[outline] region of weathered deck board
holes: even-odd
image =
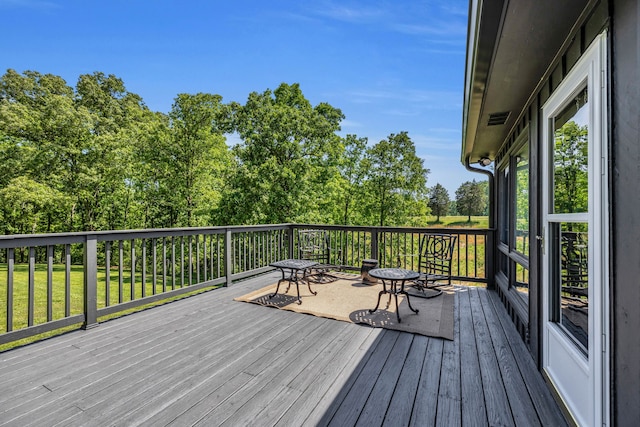
[[[492,342],[483,307],[479,303],[479,298],[477,294],[477,289],[469,288],[469,294],[473,319],[474,331],[476,335],[476,343],[478,350],[478,357],[487,413],[488,424],[494,426],[514,425],[513,419],[508,402],[509,402],[498,366],[497,361],[497,356]]]
[[[423,361],[422,368],[411,415],[410,426],[430,426],[435,424],[438,402],[438,394],[442,364],[443,350],[444,340],[429,338],[426,356]]]
[[[460,311],[458,307],[455,313],[456,321],[455,319],[454,341],[443,341],[442,359],[440,365],[440,381],[437,396],[437,403],[435,425],[440,426],[444,426],[461,425],[461,376],[463,367],[460,364]],[[435,393],[434,389],[427,392]]]
[[[386,414],[380,414],[385,416],[383,425],[409,425],[418,387],[420,376],[416,373],[421,372],[423,361],[425,360],[429,339],[422,336],[416,336],[413,340],[410,350],[398,379],[397,386],[392,394],[390,403]]]
[[[231,301],[235,297],[277,280],[278,275],[265,275],[221,289],[114,320],[87,331],[79,331],[0,354],[0,425],[27,426],[31,425],[96,426],[272,425],[285,426],[314,425],[418,426],[441,425],[562,425],[564,420],[499,300],[491,292],[481,288],[461,288],[456,295],[456,324],[454,341],[378,329]]]
[[[541,426],[525,385],[524,381],[517,368],[517,364],[509,347],[503,331],[494,311],[488,301],[485,301],[487,307],[484,311],[484,314],[495,352],[499,368],[515,424],[519,426]],[[482,298],[476,290],[473,294],[475,298]]]
[[[511,349],[511,353],[515,360],[528,391],[537,413],[540,421],[543,426],[552,425],[565,425],[565,420],[560,411],[556,411],[544,410],[544,408],[556,407],[556,404],[546,386],[541,375],[538,371],[532,358],[528,356],[527,350],[525,345],[519,337],[518,333],[511,323],[507,312],[496,293],[486,292],[481,294],[483,302],[490,302],[494,308],[497,318],[501,324],[507,340],[506,343]]]
[[[460,316],[460,342],[461,352],[460,357],[461,373],[462,425],[483,425],[487,423],[487,416],[484,395],[482,391],[482,381],[473,321],[469,291],[458,293],[458,300]]]

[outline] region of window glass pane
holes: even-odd
[[[515,275],[515,286],[518,294],[526,300],[528,300],[529,292],[529,272],[527,268],[516,262],[515,264],[516,268]]]
[[[509,187],[508,183],[509,175],[509,169],[508,167],[500,171],[499,180],[499,207],[500,211],[499,218],[499,233],[500,241],[508,245],[509,243]]]
[[[555,307],[552,321],[559,323],[569,335],[573,337],[586,353],[588,349],[588,310],[589,306],[588,287],[588,223],[569,223],[553,223],[554,257],[560,262],[553,276],[555,284]]]
[[[514,246],[515,250],[526,256],[529,256],[529,162],[529,152],[527,143],[515,156],[516,171],[515,176],[515,242]]]
[[[554,118],[554,136],[555,140],[553,164],[553,177],[554,181],[553,190],[553,213],[571,213],[588,212],[588,96],[586,88],[577,95],[559,115]]]

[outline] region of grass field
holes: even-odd
[[[458,228],[488,228],[488,216],[471,216],[471,221],[469,222],[467,216],[441,216],[439,223],[434,215],[428,218],[428,223],[429,227]]]

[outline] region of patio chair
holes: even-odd
[[[588,297],[588,247],[586,239],[586,233],[582,232],[570,232],[566,231],[562,233],[561,256],[562,291],[574,298],[581,299]]]
[[[410,295],[426,298],[431,298],[441,295],[442,291],[439,287],[451,284],[451,274],[453,254],[455,247],[457,236],[449,234],[428,233],[422,235],[419,246],[419,256],[418,265],[420,276],[412,285],[419,292]],[[434,290],[437,292],[427,294],[425,290]]]
[[[299,259],[314,261],[320,263],[313,267],[310,275],[319,280],[332,279],[329,271],[335,269],[340,269],[339,265],[331,263],[331,253],[332,249],[330,245],[329,233],[325,230],[313,229],[301,229],[297,231],[297,251]],[[338,262],[340,259],[340,251],[338,251]]]

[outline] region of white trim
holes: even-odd
[[[608,267],[608,230],[607,139],[607,82],[606,75],[607,33],[603,32],[593,42],[542,108],[542,210],[545,240],[550,241],[548,222],[588,222],[589,256],[589,333],[588,359],[578,350],[562,332],[559,326],[547,321],[550,317],[550,301],[548,287],[550,265],[548,251],[543,257],[541,288],[543,299],[543,367],[579,425],[609,425],[610,396],[608,391],[609,377],[609,346],[606,337],[609,330]],[[589,91],[589,162],[588,213],[550,214],[551,201],[550,196],[552,161],[549,154],[554,140],[551,119],[563,109],[567,101],[584,89],[585,83]],[[571,377],[556,366],[551,366],[551,346],[563,353],[553,354],[568,363],[567,368],[575,377],[585,373],[584,384],[571,386]]]

